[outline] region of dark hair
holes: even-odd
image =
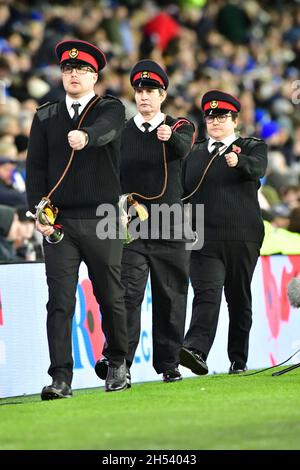
[[[236,121],[238,117],[238,113],[236,112],[230,112],[232,119],[232,121]]]
[[[293,208],[290,214],[290,220],[289,224],[287,228],[289,231],[294,232],[300,233],[300,207]]]

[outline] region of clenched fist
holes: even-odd
[[[230,167],[234,167],[237,166],[238,162],[238,157],[236,153],[235,152],[231,152],[226,154],[225,153],[225,158],[228,166]]]
[[[172,130],[171,127],[165,124],[162,125],[157,128],[157,136],[159,140],[164,141],[168,141],[170,138],[172,134]]]
[[[73,130],[68,133],[68,141],[71,148],[75,150],[79,150],[83,149],[86,145],[88,141],[87,134],[86,132],[78,130]]]

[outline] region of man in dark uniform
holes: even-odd
[[[51,365],[48,372],[53,379],[52,384],[43,388],[41,396],[43,400],[72,396],[71,386],[73,366],[71,334],[79,266],[82,260],[86,263],[96,299],[101,306],[103,330],[107,341],[110,358],[105,391],[119,391],[127,389],[125,357],[127,350],[126,312],[124,302],[124,291],[120,281],[122,249],[122,239],[102,239],[96,235],[96,227],[99,220],[96,216],[97,207],[103,203],[109,203],[116,208],[121,190],[119,181],[120,137],[125,121],[124,107],[120,101],[111,97],[101,97],[89,109],[79,129],[77,129],[80,117],[95,98],[94,86],[98,78],[98,73],[106,64],[105,54],[92,44],[77,40],[65,40],[56,45],[56,54],[61,66],[63,86],[66,92],[66,98],[63,102],[49,103],[39,108],[34,118],[30,135],[26,174],[27,178],[26,185],[29,205],[32,210],[39,202],[58,182],[70,158],[71,150],[75,151],[72,163],[63,180],[51,197],[51,202],[60,209],[56,222],[63,227],[64,237],[58,244],[52,244],[44,240],[44,249],[49,298],[47,305],[47,330]],[[47,238],[55,231],[51,225],[44,225],[37,222],[35,227]]]
[[[152,296],[153,342],[153,365],[157,373],[162,374],[164,382],[173,382],[182,378],[178,369],[179,355],[183,340],[186,309],[190,252],[185,249],[185,241],[182,229],[182,190],[181,176],[183,160],[191,149],[194,131],[194,125],[185,118],[173,118],[161,112],[161,106],[167,95],[168,77],[160,65],[151,60],[141,60],[133,68],[130,75],[130,80],[134,90],[138,114],[127,123],[122,134],[121,153],[121,175],[122,189],[124,193],[136,192],[153,200],[146,200],[138,196],[136,199],[147,207],[149,214],[149,219],[145,221],[145,227],[141,227],[141,236],[124,247],[122,263],[122,281],[125,287],[125,301],[127,313],[129,348],[126,358],[128,368],[132,364],[140,336],[141,307],[148,278],[150,272]],[[168,209],[174,204],[179,209],[180,215],[178,224],[171,222],[170,234],[165,234],[161,222],[154,223],[153,210],[165,205]],[[96,364],[96,372],[101,378],[105,373],[105,359]],[[164,189],[165,176],[167,175],[167,183]]]
[[[204,94],[202,101],[202,108],[207,126],[208,139],[196,143],[186,161],[184,172],[184,182],[186,194],[190,194],[197,186],[202,175],[207,171],[199,188],[190,199],[193,211],[193,226],[196,227],[195,208],[197,204],[204,204],[204,248],[192,252],[190,274],[194,295],[191,323],[184,340],[184,346],[180,354],[180,364],[192,370],[195,374],[202,375],[208,373],[206,359],[214,341],[218,320],[223,287],[225,292],[229,315],[228,356],[231,363],[229,373],[234,374],[245,371],[248,355],[249,335],[252,322],[251,280],[256,265],[264,235],[264,228],[257,196],[257,191],[260,185],[259,178],[264,175],[267,165],[267,146],[263,141],[255,138],[242,138],[237,136],[238,114],[241,106],[239,100],[230,94],[217,90],[211,90]]]

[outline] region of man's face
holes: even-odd
[[[166,95],[165,91],[160,92],[158,88],[153,89],[149,88],[135,88],[135,99],[138,111],[144,116],[150,118],[148,117],[153,117],[160,111],[162,102],[165,100]]]
[[[207,132],[209,136],[216,140],[220,141],[225,138],[233,134],[237,126],[237,120],[233,121],[231,116],[228,112],[227,114],[223,114],[208,116],[204,117],[207,125]]]
[[[66,92],[71,98],[78,99],[94,90],[95,83],[97,82],[98,75],[91,67],[80,64],[75,65],[74,64],[70,65],[62,65],[62,79],[64,88]]]

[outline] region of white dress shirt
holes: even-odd
[[[72,108],[73,103],[80,103],[81,106],[78,109],[79,116],[89,101],[95,96],[95,92],[93,91],[88,94],[84,96],[79,99],[75,99],[75,100],[68,95],[66,95],[66,106],[70,116],[73,119],[75,112],[74,108]]]
[[[221,147],[220,152],[219,154],[223,154],[227,149],[230,145],[238,139],[238,136],[234,133],[229,136],[220,140],[224,145]],[[216,140],[211,137],[209,137],[208,148],[208,150],[211,154],[215,149],[215,147],[213,145],[213,144],[218,141]]]
[[[133,118],[136,125],[142,132],[145,132],[145,128],[143,127],[143,123],[147,122],[150,124],[149,131],[150,132],[154,130],[156,128],[163,122],[165,118],[165,114],[162,113],[162,112],[158,112],[150,121],[145,121],[145,118],[139,113]]]

